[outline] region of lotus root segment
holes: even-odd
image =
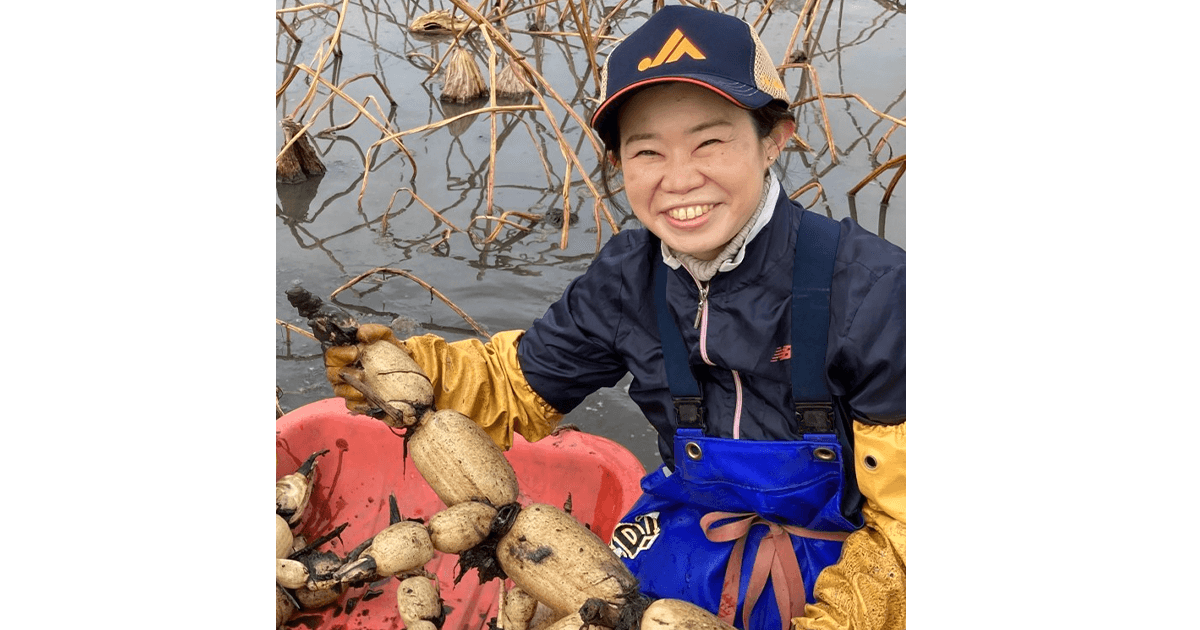
[[[414,576],[401,581],[397,588],[397,604],[399,613],[407,628],[412,629],[418,621],[432,621],[442,616],[442,602],[436,581],[423,576]]]
[[[286,520],[277,514],[277,558],[284,558],[291,554],[294,537]]]
[[[386,577],[421,567],[433,558],[434,550],[428,532],[420,521],[401,521],[390,526],[376,535],[368,548],[363,552],[363,556],[368,556],[374,560],[376,565],[375,571],[381,577]]]
[[[277,628],[282,628],[287,621],[289,620],[296,610],[296,605],[292,598],[284,591],[283,587],[277,585]]]
[[[277,558],[277,584],[286,588],[293,589],[301,588],[305,586],[309,578],[309,573],[307,567],[302,563],[298,561],[284,558]]]
[[[499,507],[516,501],[519,489],[515,472],[501,450],[482,429],[466,416],[454,410],[444,409],[426,416],[409,436],[408,449],[418,470],[437,495],[449,507],[468,501],[482,502]]]
[[[733,630],[733,628],[708,611],[689,602],[670,598],[656,600],[644,611],[640,626],[640,630],[664,630],[671,629],[706,630]]]
[[[465,501],[433,515],[427,525],[434,548],[440,552],[458,554],[477,545],[487,537],[497,510],[489,505],[473,501]]]
[[[537,609],[538,601],[519,587],[514,587],[505,592],[503,601],[502,614],[502,627],[506,630],[526,630]]]
[[[366,345],[361,350],[359,359],[363,367],[364,380],[383,401],[400,413],[400,426],[412,426],[432,407],[434,394],[432,384],[420,367],[406,352],[390,341],[380,340]]]
[[[572,517],[556,507],[548,504],[532,504],[520,511],[510,530],[497,545],[497,560],[510,578],[530,595],[559,612],[577,611],[590,598],[599,598],[616,605],[623,603],[627,593],[636,592],[636,580],[625,565],[600,538]]]

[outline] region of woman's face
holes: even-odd
[[[686,253],[703,260],[712,260],[744,225],[757,206],[763,187],[764,172],[792,130],[788,124],[778,126],[768,138],[759,138],[750,114],[709,89],[683,82],[671,82],[649,87],[633,95],[619,112],[620,164],[627,197],[638,220],[676,252]]]

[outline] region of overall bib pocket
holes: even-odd
[[[678,465],[673,473],[662,466],[642,480],[643,495],[615,529],[611,545],[639,580],[642,592],[652,597],[684,599],[712,611],[742,630],[786,628],[791,617],[802,614],[804,603],[813,601],[812,589],[819,571],[838,560],[844,535],[857,527],[842,516],[839,509],[842,486],[841,450],[834,435],[812,435],[798,441],[751,441],[706,437],[694,429],[679,429],[674,437]],[[753,603],[748,628],[743,619],[743,602]],[[833,540],[819,539],[823,533],[834,533]]]

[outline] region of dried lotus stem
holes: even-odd
[[[330,300],[345,290],[366,278],[377,273],[383,273],[405,277],[430,291],[431,296],[442,301],[457,314],[483,338],[489,339],[490,335],[483,327],[434,287],[418,277],[404,270],[384,267],[377,267],[357,276],[333,291],[330,295]]]
[[[547,24],[546,17],[548,0],[538,3],[533,21],[529,29],[531,32],[547,31]]]
[[[852,199],[864,186],[887,170],[898,166],[905,165],[906,161],[906,155],[902,155],[894,158],[876,168],[851,189],[847,194]]]
[[[450,0],[456,7],[473,20],[493,33],[495,42],[514,60],[523,59],[523,55],[490,24],[487,19],[465,0]],[[537,85],[543,86],[547,95],[554,99],[581,128],[588,129],[588,124],[549,84],[536,69],[525,63],[525,68],[533,78]],[[581,181],[589,190],[595,201],[595,212],[598,218],[602,212],[614,234],[621,230],[603,202],[604,196],[596,187],[590,178],[584,177]],[[559,125],[552,125],[551,128],[566,160],[582,173],[588,172],[579,160],[577,153],[571,150]],[[584,138],[589,141],[599,158],[603,160],[605,154],[596,136],[591,133],[585,133]],[[550,118],[556,117],[539,91],[535,91],[534,96]],[[600,223],[597,217],[597,252],[600,244]]]
[[[885,112],[879,110],[858,94],[850,93],[826,93],[800,99],[789,104],[789,109],[798,107],[813,102],[824,99],[842,99],[855,100],[861,104],[872,113],[882,119],[889,121],[893,123],[893,128],[885,134],[885,138],[895,131],[895,127],[906,127],[906,119],[897,118]]]
[[[815,190],[816,193],[811,203],[803,204],[805,208],[810,208],[816,205],[817,202],[824,194],[823,188],[818,181],[812,181],[796,190],[795,192],[789,195],[789,199],[796,200],[805,192],[809,190]]]
[[[871,154],[871,158],[876,158],[886,144],[891,135],[904,123],[897,121],[885,132],[877,143]]]
[[[906,161],[901,163],[886,189],[882,199],[881,200],[881,208],[885,208],[889,202],[894,190],[898,183],[900,178],[904,175],[906,168]]]

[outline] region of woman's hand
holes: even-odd
[[[364,394],[350,384],[344,377],[348,375],[352,379],[362,382],[366,379],[359,360],[362,349],[366,346],[379,341],[391,343],[402,349],[403,345],[395,336],[392,330],[387,326],[369,323],[361,325],[356,332],[357,345],[330,346],[324,353],[325,371],[327,379],[331,384],[335,395],[346,400],[346,408],[355,413],[365,414],[376,406],[366,400]]]

